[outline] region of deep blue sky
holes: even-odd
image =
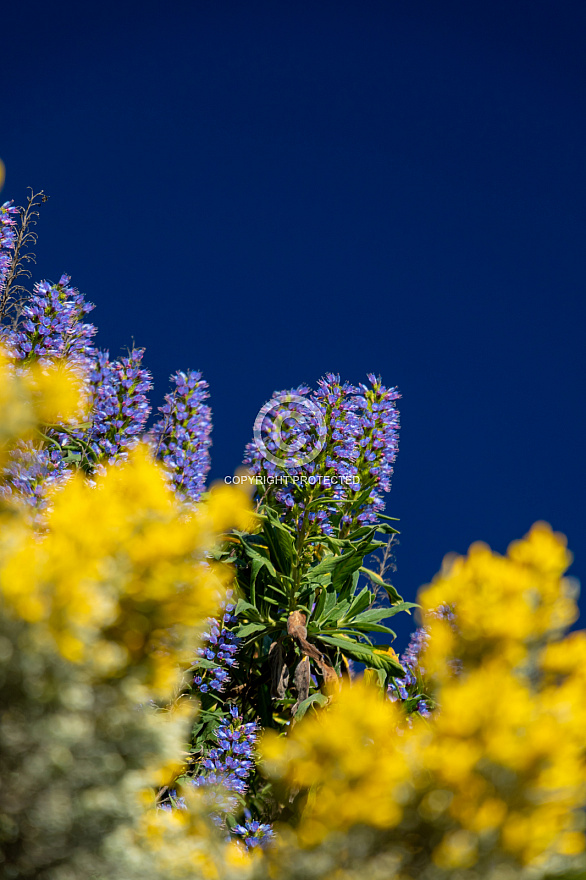
[[[215,421],[212,475],[221,478],[238,466],[258,409],[274,390],[314,381],[328,369],[355,383],[371,370],[401,389],[402,437],[388,512],[402,519],[395,584],[408,598],[438,570],[443,554],[484,538],[499,552],[541,518],[567,534],[577,560],[571,572],[585,580],[586,534],[584,450],[586,223],[586,6],[583,2],[503,0],[480,4],[463,0],[262,2],[170,2],[4,4],[2,12],[2,101],[0,151],[8,172],[2,197],[22,201],[27,184],[51,194],[39,225],[38,276],[55,279],[65,270],[95,304],[100,344],[117,354],[135,340],[155,376],[155,404],[160,403],[172,370],[199,367],[210,383]]]

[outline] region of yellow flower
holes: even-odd
[[[576,823],[576,812],[586,807],[586,770],[583,741],[586,718],[586,634],[579,633],[560,640],[560,626],[572,621],[576,610],[563,574],[570,560],[563,537],[538,523],[524,540],[513,544],[504,558],[483,545],[473,545],[467,558],[450,558],[433,584],[423,590],[420,599],[431,636],[421,664],[434,678],[439,709],[429,720],[406,717],[374,687],[377,677],[366,673],[364,682],[344,686],[326,710],[302,720],[286,737],[267,731],[261,748],[267,774],[306,796],[295,835],[298,847],[318,847],[327,836],[363,825],[384,831],[385,848],[401,862],[405,859],[406,840],[412,840],[415,853],[433,828],[441,836],[430,857],[436,867],[444,871],[466,869],[494,858],[512,860],[517,866],[541,864],[556,853],[571,857],[583,851],[584,839]],[[452,610],[453,620],[434,611],[440,604]]]
[[[42,539],[30,530],[15,531],[0,565],[1,588],[6,602],[21,618],[43,624],[61,654],[72,662],[95,664],[100,675],[109,669],[119,675],[124,665],[142,669],[143,680],[156,696],[171,694],[183,667],[194,654],[198,630],[216,609],[230,581],[230,568],[217,566],[202,558],[204,549],[219,537],[216,530],[220,522],[217,502],[211,516],[203,503],[195,513],[185,514],[158,465],[152,461],[148,450],[138,447],[127,462],[110,468],[91,486],[80,473],[53,496],[53,505],[46,518],[47,533]],[[230,516],[242,523],[250,506],[245,494],[227,487],[222,499],[223,527],[230,523]],[[104,643],[110,646],[104,654]]]

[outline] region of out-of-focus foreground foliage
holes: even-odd
[[[169,834],[169,856],[189,862],[198,877],[197,864],[211,858],[206,823],[195,806],[189,821],[154,810],[154,791],[179,772],[196,706],[188,700],[173,700],[197,646],[199,629],[224,595],[230,572],[204,558],[223,528],[248,524],[246,497],[236,489],[212,493],[208,505],[186,515],[160,469],[139,446],[126,463],[110,469],[92,484],[79,473],[55,495],[42,533],[38,533],[21,507],[6,504],[0,511],[0,834],[3,878],[168,876],[164,856],[154,861],[149,846],[159,847],[158,832],[165,825],[182,827],[181,845]],[[16,372],[6,360],[0,364],[0,420],[4,454],[30,431],[40,417],[67,417],[79,407],[76,384],[60,369],[34,367]],[[157,829],[149,828],[154,813]],[[155,699],[168,708],[158,710]]]

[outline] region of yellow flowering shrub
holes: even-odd
[[[3,543],[8,551],[0,565],[2,592],[6,606],[26,621],[37,624],[37,631],[53,639],[64,659],[89,664],[97,676],[140,667],[143,682],[154,696],[165,696],[172,690],[179,667],[193,656],[193,631],[217,606],[229,572],[206,562],[201,556],[215,533],[206,512],[183,513],[161,470],[139,446],[128,462],[109,469],[92,487],[79,473],[56,495],[44,522],[48,533],[42,540],[20,522],[5,530]],[[191,633],[191,642],[184,640]]]
[[[89,482],[80,472],[54,493],[40,528],[19,507],[0,501],[0,869],[2,878],[123,878],[172,876],[169,865],[176,863],[176,876],[218,876],[211,853],[220,846],[195,801],[182,848],[170,844],[166,860],[153,861],[152,828],[180,822],[153,808],[155,788],[173,780],[180,769],[196,705],[179,697],[183,671],[194,658],[201,626],[223,598],[232,573],[209,556],[223,528],[250,526],[249,501],[239,489],[212,491],[209,502],[189,511],[180,505],[161,469],[140,446],[125,461]],[[62,367],[14,371],[6,361],[0,363],[0,419],[3,454],[54,412],[61,419],[80,410],[79,382]]]
[[[28,439],[38,424],[56,421],[66,424],[83,417],[84,408],[87,403],[84,385],[78,373],[64,361],[42,366],[37,363],[16,369],[13,362],[0,350],[0,466],[4,462],[13,442],[18,439]]]
[[[433,683],[438,708],[431,718],[408,717],[369,682],[348,683],[327,710],[297,724],[288,738],[266,733],[262,748],[266,772],[280,783],[284,814],[293,817],[269,858],[268,876],[352,878],[535,877],[584,869],[584,807],[586,803],[586,634],[561,634],[578,616],[571,583],[562,577],[571,560],[564,538],[539,522],[523,540],[512,544],[505,558],[475,544],[467,557],[448,560],[438,577],[420,593],[423,621],[431,636],[420,662]]]
[[[506,558],[494,553],[485,544],[473,544],[467,557],[448,558],[441,572],[420,596],[431,638],[426,656],[427,671],[440,679],[450,674],[450,665],[445,663],[446,656],[456,657],[468,668],[496,656],[512,666],[524,662],[535,647],[561,633],[576,620],[578,614],[570,583],[561,577],[572,561],[563,536],[553,533],[547,524],[537,523],[523,540],[511,543]],[[429,614],[437,606],[456,606],[458,625],[452,628],[449,620]]]

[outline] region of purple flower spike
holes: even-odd
[[[175,386],[173,391],[165,396],[165,405],[159,409],[163,416],[153,427],[149,433],[150,442],[170,473],[177,490],[191,501],[198,501],[205,488],[205,479],[210,467],[211,426],[211,409],[204,401],[209,397],[208,386],[197,371],[188,371],[187,373],[179,372],[170,377]]]
[[[0,292],[4,286],[10,268],[12,257],[11,251],[14,249],[15,237],[15,228],[16,222],[11,215],[18,214],[18,209],[14,206],[12,201],[7,201],[0,208]]]
[[[259,846],[264,849],[275,837],[275,832],[270,824],[262,823],[253,819],[249,810],[245,810],[245,821],[241,824],[235,825],[232,829],[232,834],[243,839],[248,850]]]
[[[90,388],[92,395],[92,422],[88,438],[91,449],[98,458],[104,458],[111,463],[123,456],[139,441],[150,413],[150,407],[146,393],[152,388],[152,378],[150,372],[141,366],[144,349],[135,349],[127,356],[115,361],[110,361],[108,352],[98,352],[91,366],[89,377]]]
[[[64,274],[56,285],[45,281],[41,282],[35,286],[34,292],[23,308],[18,329],[7,336],[6,341],[11,352],[16,359],[23,360],[38,359],[43,362],[65,358],[72,362],[85,367],[95,355],[95,350],[91,341],[96,332],[94,325],[84,322],[85,315],[94,309],[94,305],[85,301],[84,296],[75,288],[69,286],[70,278]]]
[[[232,592],[228,591],[226,602],[222,606],[223,613],[220,620],[213,618],[208,619],[208,631],[204,634],[202,647],[198,651],[199,657],[214,664],[210,669],[209,662],[203,667],[199,667],[197,661],[194,665],[197,670],[194,680],[195,689],[203,693],[211,691],[222,692],[229,678],[229,671],[236,663],[235,655],[238,649],[238,639],[227,627],[235,624],[237,619],[233,614],[235,607],[231,600]],[[237,711],[233,706],[232,712]]]
[[[312,392],[305,386],[286,392],[275,393],[273,397],[282,400],[295,396],[297,409],[303,413],[303,418],[288,419],[282,410],[283,421],[272,422],[267,416],[260,427],[269,456],[265,455],[258,443],[248,444],[245,454],[245,462],[255,476],[271,480],[273,498],[282,508],[283,515],[293,520],[298,527],[311,522],[313,530],[334,536],[336,527],[347,534],[353,527],[375,522],[384,505],[383,493],[390,491],[393,466],[398,450],[399,415],[395,404],[400,395],[395,388],[386,388],[374,374],[368,375],[371,386],[342,383],[338,375],[329,373],[318,382],[318,391]],[[299,450],[298,464],[283,467],[271,459],[289,449]],[[305,502],[309,493],[320,498],[320,510],[305,512]],[[299,397],[307,398],[307,407],[299,406]],[[276,403],[275,412],[283,409]]]
[[[405,675],[401,678],[397,677],[389,684],[387,693],[390,700],[394,702],[398,701],[403,702],[420,696],[416,704],[415,709],[422,717],[430,717],[431,711],[426,698],[419,695],[419,684],[421,676],[425,671],[420,665],[420,656],[429,640],[429,634],[425,628],[418,628],[411,636],[409,643],[405,651],[400,657],[400,661],[405,671]]]
[[[247,779],[254,764],[253,754],[258,730],[256,723],[243,723],[236,707],[232,706],[228,716],[216,729],[217,747],[211,749],[206,757],[200,765],[199,774],[192,780],[197,787],[221,786],[229,792],[242,794],[246,791]]]

